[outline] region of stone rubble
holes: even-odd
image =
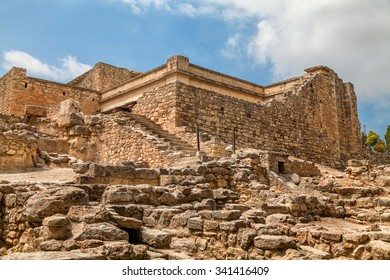
[[[75,183],[71,184],[5,183],[0,184],[1,222],[0,226],[2,259],[158,259],[389,259],[390,253],[390,199],[389,192],[390,166],[372,166],[366,161],[351,161],[345,173],[320,166],[321,176],[306,177],[296,174],[278,174],[261,168],[260,155],[244,154],[236,159],[221,159],[203,163],[191,168],[157,169],[131,168],[143,171],[135,176],[133,185],[122,185],[101,184],[94,185]],[[157,184],[146,184],[139,180],[146,177],[143,172],[155,174]],[[100,169],[100,177],[107,170],[115,170],[111,165]],[[124,169],[118,165],[118,175]],[[106,172],[108,177],[115,173]]]

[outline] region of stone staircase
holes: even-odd
[[[197,156],[196,150],[190,145],[161,127],[161,126],[154,122],[141,115],[133,114],[133,113],[128,115],[129,119],[132,121],[132,125],[137,126],[145,133],[155,138],[157,142],[158,149],[168,151],[173,154],[177,157],[172,165],[172,166],[177,167],[183,167],[190,166],[195,164],[200,160]]]

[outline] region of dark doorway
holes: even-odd
[[[286,163],[282,162],[278,162],[278,174],[282,174],[285,173],[285,166],[284,164]]]
[[[140,231],[139,229],[135,229],[121,228],[120,226],[120,229],[127,232],[129,236],[129,240],[127,241],[131,244],[142,244],[141,240],[140,239]]]

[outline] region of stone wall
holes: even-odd
[[[160,155],[154,146],[130,128],[126,126],[127,120],[116,118],[106,118],[100,122],[99,127],[95,134],[92,129],[93,135],[96,135],[96,139],[98,155],[95,162],[109,164],[121,164],[122,161],[149,162],[150,166],[158,166],[161,162]]]
[[[166,129],[172,129],[177,126],[178,118],[176,114],[177,102],[177,87],[176,83],[170,83],[163,86],[158,87],[143,94],[143,96],[137,100],[137,104],[133,107],[133,112],[144,116]],[[190,110],[193,107],[189,99],[189,102],[185,108]]]
[[[12,70],[7,73],[7,74],[0,78],[0,113],[5,114],[10,114],[11,94],[10,95],[12,88],[12,82],[13,76],[17,73],[16,69],[13,68]]]
[[[133,161],[139,163],[143,163],[150,167],[160,167],[169,165],[175,159],[170,156],[171,151],[167,151],[164,147],[163,143],[159,143],[159,141],[156,137],[149,134],[141,127],[127,118],[126,115],[122,116],[120,115],[100,116],[96,125],[90,125],[91,135],[90,141],[96,144],[96,148],[94,161],[99,163],[120,165],[124,161]]]
[[[119,259],[250,259],[263,260],[272,259],[389,259],[390,252],[388,223],[390,219],[388,189],[390,185],[390,165],[374,168],[367,166],[367,162],[350,162],[355,167],[346,173],[340,172],[334,174],[326,172],[318,177],[293,178],[289,180],[272,172],[268,173],[272,178],[268,181],[267,171],[260,165],[261,155],[246,153],[235,159],[229,158],[206,162],[193,168],[159,170],[159,184],[146,185],[141,180],[130,185],[12,183],[0,182],[0,251],[8,256],[0,258],[59,258],[58,252],[66,252],[68,258],[73,258],[76,253],[85,252],[84,258]],[[90,169],[90,175],[101,177],[122,174],[135,169],[123,168],[117,173],[112,166],[93,165]],[[157,170],[138,169],[136,180],[145,178],[145,172],[149,171],[156,178]]]
[[[175,134],[192,145],[196,144],[194,135],[196,126],[209,135],[214,143],[223,143],[227,146],[232,144],[233,129],[236,129],[237,149],[246,147],[283,152],[299,157],[333,166],[343,167],[350,157],[361,157],[360,126],[357,115],[356,98],[352,84],[343,82],[332,69],[322,66],[307,69],[304,76],[291,79],[264,87],[254,85],[189,63],[186,57],[176,56],[168,59],[167,64],[148,74],[149,79],[153,86],[149,87],[138,100],[133,112],[142,115],[159,124],[170,132]],[[134,80],[134,89],[130,84],[123,87],[123,92],[119,92],[118,102],[125,102],[127,94],[130,101],[138,92],[137,84],[145,82],[141,77]],[[204,144],[202,150],[210,152],[214,149]],[[224,154],[220,144],[218,154]]]
[[[142,73],[133,71],[123,68],[113,66],[105,63],[100,62],[95,65],[93,69],[76,78],[67,84],[101,92],[105,91],[121,84],[141,74]]]
[[[287,93],[288,97],[264,103],[253,103],[185,85],[179,83],[177,93],[176,126],[187,126],[194,132],[197,125],[203,131],[227,143],[231,143],[234,127],[236,131],[237,148],[249,147],[259,149],[283,152],[302,158],[332,166],[341,166],[346,159],[357,154],[360,148],[360,142],[357,135],[359,130],[356,110],[353,106],[357,100],[352,98],[353,94],[349,91],[347,86],[331,72],[320,75],[316,74],[296,92]],[[155,104],[151,99],[149,104]],[[349,102],[344,102],[347,98]]]
[[[66,85],[59,83],[33,78],[26,76],[26,69],[13,67],[7,75],[2,78],[3,80],[0,86],[0,90],[1,94],[8,94],[9,96],[5,97],[4,102],[0,106],[2,109],[1,113],[20,115],[24,115],[26,110],[25,105],[31,105],[47,107],[53,105],[57,105],[62,101],[71,98],[80,101],[80,109],[86,114],[95,114],[99,109],[99,104],[100,94],[95,91],[73,86]]]
[[[383,153],[379,153],[375,151],[370,149],[369,147],[365,147],[364,150],[364,158],[371,160],[373,164],[380,165],[390,164],[390,154]]]
[[[32,168],[36,165],[37,145],[37,133],[36,129],[25,124],[21,123],[21,119],[15,116],[0,115],[0,171],[10,171],[23,170]]]
[[[295,158],[286,154],[276,152],[264,151],[255,151],[254,154],[256,156],[258,155],[261,162],[264,167],[268,170],[273,172],[277,174],[296,174],[302,177],[306,177],[321,176],[320,171],[318,168],[313,162],[309,162],[304,160]],[[236,157],[241,158],[239,157],[247,156],[246,153],[237,153]]]
[[[136,168],[133,166],[116,166],[108,165],[90,164],[89,167],[88,176],[82,176],[79,181],[84,184],[125,184],[133,185],[137,184],[141,184],[160,185],[160,174],[159,170],[156,170],[144,168]]]

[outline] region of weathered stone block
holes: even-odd
[[[321,250],[317,249],[314,248],[309,246],[305,246],[301,245],[300,248],[303,251],[310,254],[310,259],[315,259],[320,260],[325,259],[329,259],[331,258],[331,254],[328,253]]]
[[[239,219],[241,215],[241,211],[237,210],[217,210],[212,212],[212,216],[214,219],[232,221],[230,220],[235,220]]]
[[[152,229],[144,227],[142,227],[140,233],[140,239],[142,242],[154,247],[159,248],[165,248],[169,247],[170,243],[171,243],[172,235],[169,233],[156,229]]]
[[[40,245],[40,249],[43,251],[61,251],[62,246],[62,242],[57,240],[49,240],[47,241],[43,241]]]
[[[219,231],[219,222],[210,220],[205,220],[204,223],[204,228],[203,228],[205,232],[215,231]]]
[[[89,239],[93,239],[105,241],[128,240],[129,238],[128,233],[120,229],[109,223],[104,222],[102,223],[88,224],[82,223],[73,229],[73,238],[80,241]]]
[[[50,228],[61,227],[65,227],[70,225],[70,223],[66,216],[62,214],[55,214],[55,215],[48,217],[44,218],[42,222],[42,225]]]
[[[69,135],[74,136],[85,136],[90,134],[90,131],[88,127],[83,125],[75,125],[71,127],[69,131]]]
[[[349,243],[360,244],[364,243],[369,240],[369,238],[368,234],[364,233],[357,232],[355,233],[347,233],[343,234],[343,239],[344,241]]]
[[[378,205],[381,206],[386,206],[384,207],[390,206],[390,197],[380,197],[382,198],[378,198]]]
[[[210,199],[205,199],[200,202],[195,204],[194,207],[194,209],[198,211],[205,210],[216,210],[217,205],[215,201],[216,200]]]
[[[68,226],[58,227],[51,227],[43,226],[40,233],[41,237],[45,240],[55,239],[58,240],[66,240],[71,234],[71,230],[69,224]]]
[[[166,205],[171,206],[179,204],[179,200],[172,194],[168,192],[163,192],[158,199],[159,204],[164,205]]]
[[[46,111],[46,107],[42,106],[30,105],[25,105],[25,112],[23,112],[27,115],[42,117],[46,117],[47,112]]]
[[[84,122],[84,118],[82,114],[80,113],[70,113],[66,115],[60,115],[57,120],[57,123],[59,127],[71,127],[77,125],[82,125]]]
[[[187,222],[189,218],[197,217],[197,216],[196,212],[192,211],[186,211],[186,212],[173,216],[171,220],[170,227],[174,228],[179,227],[183,227],[187,225]]]
[[[16,150],[12,149],[11,149],[7,151],[6,154],[11,156],[16,154],[18,152]]]
[[[216,200],[227,200],[231,199],[234,200],[238,199],[238,195],[237,193],[227,189],[221,188],[217,188],[219,189],[213,190],[213,198]]]
[[[390,213],[385,213],[381,214],[380,218],[382,222],[390,222]]]
[[[139,250],[137,255],[135,251],[134,253],[134,249],[133,245],[126,242],[113,242],[106,245],[105,245],[104,249],[104,253],[107,257],[107,259],[112,260],[122,260],[145,259],[146,255],[146,249],[142,254],[141,252],[143,251]]]
[[[80,103],[77,101],[73,99],[68,99],[61,102],[60,103],[60,115],[64,115],[72,113],[76,113],[80,112]]]
[[[321,233],[321,239],[328,241],[335,242],[340,242],[342,239],[342,234],[337,232],[323,231]]]
[[[239,229],[237,238],[239,246],[243,249],[246,250],[251,246],[253,245],[254,239],[256,236],[257,235],[256,230],[249,228],[241,228],[243,229]]]
[[[134,193],[131,187],[119,186],[109,186],[111,187],[107,188],[102,197],[102,201],[107,204],[129,204],[134,203]]]
[[[170,248],[178,250],[182,252],[186,252],[189,256],[193,256],[196,252],[197,251],[197,247],[194,240],[187,240],[177,239],[179,240],[175,240],[170,244]]]
[[[244,228],[249,226],[250,225],[249,221],[245,220],[234,220],[236,221],[224,222],[220,223],[220,229],[224,231],[235,232],[240,228]]]
[[[190,230],[194,230],[201,231],[203,230],[203,220],[200,218],[195,217],[193,218],[188,219],[187,226]]]
[[[42,221],[46,217],[51,216],[55,214],[66,214],[71,206],[78,205],[83,205],[87,204],[89,200],[88,196],[84,190],[74,187],[56,187],[52,188],[49,188],[41,192],[38,192],[30,197],[27,201],[24,208],[24,215],[28,221],[33,222],[38,222]]]
[[[301,179],[299,175],[295,173],[293,175],[292,173],[291,180],[291,181],[298,185],[300,183]]]
[[[372,247],[372,255],[374,260],[389,260],[390,258],[390,243],[381,241],[382,240],[374,240],[376,241],[371,241],[370,244]]]
[[[261,236],[257,236],[254,240],[254,244],[257,248],[265,250],[276,250],[281,249],[296,248],[296,244],[293,238],[286,236],[280,235],[276,236],[272,235],[259,235]]]
[[[290,209],[289,205],[281,204],[277,204],[269,203],[263,205],[263,209],[270,215],[271,214],[277,214],[279,213],[284,214],[288,214],[290,213]]]
[[[76,222],[84,222],[89,224],[96,223],[105,222],[109,222],[111,218],[109,212],[102,206],[98,206],[82,205],[80,206],[71,206],[67,214],[67,216],[71,221]]]

